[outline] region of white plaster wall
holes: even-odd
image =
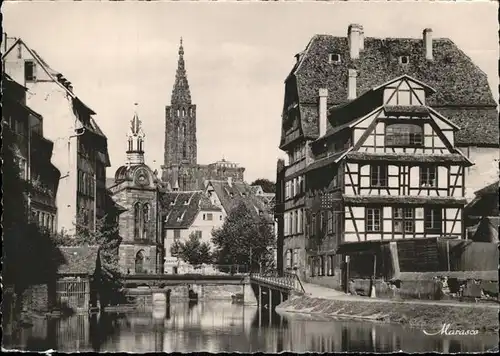
[[[36,64],[36,73],[37,81],[26,83],[24,79],[24,61],[33,57],[21,46],[21,59],[17,58],[18,53],[17,48],[10,52],[5,60],[5,72],[21,84],[25,85],[28,89],[26,97],[26,105],[43,116],[43,133],[45,137],[53,142],[54,146],[51,161],[61,172],[61,178],[56,197],[56,202],[58,209],[57,221],[59,230],[63,229],[70,232],[74,231],[74,223],[76,212],[77,172],[77,140],[75,136],[75,129],[77,120],[73,112],[71,99],[63,88],[58,84],[50,80],[49,76],[43,71],[40,65]]]

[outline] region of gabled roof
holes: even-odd
[[[412,82],[418,85],[423,87],[426,91],[427,94],[432,94],[436,92],[436,89],[435,89],[427,84],[414,78],[407,74],[402,74],[404,75],[399,76],[371,89],[372,90],[376,91],[391,85],[392,84],[399,81],[403,80]]]
[[[58,269],[58,274],[68,274],[73,275],[80,274],[90,275],[94,274],[97,266],[99,254],[99,246],[83,246],[81,247],[60,247],[60,250],[64,258],[64,262]]]
[[[208,190],[210,186],[214,189],[215,193],[219,199],[226,214],[229,214],[240,202],[244,202],[251,211],[256,213],[261,212],[267,219],[271,219],[269,210],[266,204],[253,193],[253,188],[245,182],[232,182],[230,185],[228,181],[213,180],[209,180],[206,189]]]
[[[201,210],[216,211],[220,211],[220,209],[209,202],[202,191],[193,191],[191,192],[166,192],[161,194],[162,215],[165,216],[165,229],[185,229],[190,227]]]
[[[18,45],[22,45],[31,55],[38,63],[47,75],[59,86],[73,99],[76,100],[88,111],[90,115],[95,115],[95,112],[81,101],[70,89],[62,84],[59,79],[63,77],[62,74],[52,69],[47,63],[36,51],[32,49],[19,37],[10,48],[3,54],[2,59],[3,59]]]
[[[426,105],[435,107],[455,124],[463,129],[456,133],[456,143],[460,145],[474,144],[498,146],[498,116],[494,99],[485,73],[449,39],[437,38],[433,39],[433,61],[425,59],[423,39],[389,38],[384,39],[368,37],[364,39],[364,49],[360,51],[359,59],[351,60],[347,37],[337,37],[329,35],[314,35],[286,80],[286,85],[294,87],[298,97],[300,117],[300,129],[304,137],[316,139],[320,133],[317,126],[318,110],[318,92],[320,88],[328,88],[328,104],[336,106],[348,102],[347,93],[348,69],[353,68],[357,69],[358,75],[356,79],[358,97],[392,79],[407,75],[414,79],[437,91],[426,99]],[[340,55],[341,63],[331,64],[328,57],[331,53]],[[405,65],[398,64],[401,55],[409,56],[409,63]],[[285,99],[285,111],[289,101]]]

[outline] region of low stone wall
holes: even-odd
[[[467,305],[448,305],[433,303],[420,303],[389,301],[349,299],[335,300],[302,296],[289,299],[275,308],[278,313],[302,313],[320,317],[326,317],[334,319],[347,319],[371,321],[397,323],[425,330],[434,330],[445,323],[452,324],[452,329],[469,330],[479,330],[479,332],[498,333],[498,307]]]

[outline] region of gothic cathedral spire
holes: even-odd
[[[182,191],[197,189],[197,179],[195,174],[198,170],[197,161],[196,115],[196,105],[192,103],[190,91],[185,68],[183,43],[181,38],[179,49],[179,55],[177,68],[170,106],[166,106],[165,115],[165,133],[164,162],[162,176],[163,181],[170,183],[171,187],[177,188]]]
[[[184,50],[183,46],[182,37],[181,37],[180,41],[178,64],[175,81],[172,93],[171,105],[182,104],[191,104],[191,96],[185,67],[184,56]]]
[[[141,127],[142,123],[138,116],[137,109],[137,102],[135,105],[136,107],[134,115],[130,122],[131,124],[130,129],[128,135],[128,141],[127,160],[129,164],[144,164],[144,149],[143,147],[145,135]]]

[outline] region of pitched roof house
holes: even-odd
[[[177,265],[177,261],[176,256],[172,254],[171,246],[177,241],[185,241],[193,234],[200,238],[202,242],[211,244],[213,229],[219,228],[223,223],[223,214],[221,208],[212,203],[203,191],[196,191],[188,192],[185,191],[181,192],[165,192],[161,193],[162,218],[163,223],[162,228],[164,240],[165,256],[165,271],[168,272]],[[173,264],[173,266],[168,265]]]
[[[320,89],[327,89],[327,102],[329,106],[338,106],[350,101],[348,90],[349,69],[356,70],[356,92],[358,97],[387,81],[405,74],[425,83],[436,90],[436,94],[429,98],[428,105],[436,108],[452,122],[463,129],[456,136],[458,146],[474,145],[498,147],[498,130],[496,104],[489,86],[486,74],[452,41],[446,38],[432,38],[432,30],[426,28],[423,39],[403,38],[364,38],[362,25],[350,25],[348,37],[338,37],[330,35],[314,35],[305,50],[296,56],[297,62],[285,82],[286,90],[283,114],[283,122],[295,116],[300,118],[298,128],[301,137],[314,139],[320,136],[319,128],[318,95]],[[280,147],[284,149],[292,142],[283,129]]]
[[[95,112],[76,95],[72,83],[65,78],[63,74],[51,68],[45,60],[22,40],[4,37],[5,51],[1,58],[4,72],[28,89],[25,104],[40,114],[43,118],[43,132],[45,137],[53,142],[53,151],[51,161],[61,173],[61,177],[57,191],[56,204],[58,208],[56,221],[59,229],[73,232],[75,219],[78,214],[86,215],[91,223],[97,218],[105,215],[102,197],[105,193],[105,169],[110,166],[110,162],[107,145],[107,139],[94,118]],[[68,152],[74,156],[68,158]]]
[[[362,25],[354,24],[349,26],[347,36],[317,35],[313,36],[303,52],[296,55],[297,61],[285,81],[285,95],[282,116],[282,128],[280,146],[289,156],[291,163],[308,156],[306,143],[339,129],[331,116],[327,118],[329,110],[345,104],[364,95],[381,84],[405,74],[427,85],[435,91],[426,104],[435,109],[460,129],[455,132],[455,143],[475,165],[467,170],[466,198],[471,199],[474,191],[498,178],[498,169],[497,165],[499,153],[499,131],[497,107],[485,73],[449,38],[434,38],[432,29],[425,29],[421,38],[379,38],[365,37]],[[320,102],[325,102],[325,109],[322,113],[319,109]]]
[[[230,179],[225,181],[219,180],[212,180],[208,181],[205,191],[212,203],[221,207],[226,216],[242,201],[249,209],[259,215],[264,216],[269,223],[273,223],[272,210],[268,207],[266,198],[255,195],[253,190],[256,189],[244,182],[238,181],[234,182]]]

